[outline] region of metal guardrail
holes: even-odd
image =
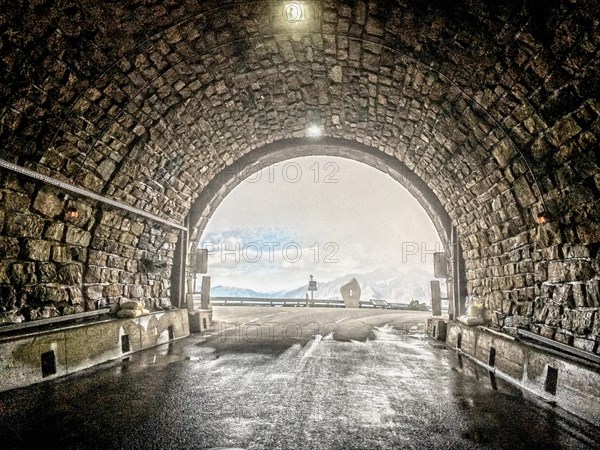
[[[302,299],[278,298],[237,297],[211,297],[210,304],[214,306],[261,306],[284,307],[320,307],[345,308],[344,300],[339,299],[314,299],[313,301]],[[401,310],[410,310],[409,305],[405,303],[397,303],[384,300],[374,299],[360,301],[359,308],[374,308]],[[200,308],[201,301],[199,292],[193,295],[194,307]],[[442,311],[447,311],[447,307],[442,306]]]
[[[210,303],[214,306],[253,306],[306,307],[312,306],[319,307],[334,307],[341,308],[345,307],[343,300],[324,300],[316,299],[312,301],[303,299],[268,298],[253,298],[231,297],[212,297]],[[199,298],[194,297],[194,302],[199,304]]]
[[[74,321],[83,321],[97,318],[98,317],[110,313],[110,308],[103,308],[103,309],[92,311],[72,314],[51,318],[31,321],[7,325],[0,326],[0,337],[6,334],[32,330],[46,326],[50,326],[58,324],[67,324]]]
[[[562,343],[522,329],[518,329],[518,334],[527,339],[539,342],[545,345],[547,350],[553,348],[561,354],[567,353],[592,362],[599,366],[600,362],[600,356]],[[522,340],[520,341],[522,342],[528,343]]]
[[[321,307],[342,308],[346,307],[344,301],[340,299],[316,299],[312,300],[280,298],[264,298],[242,297],[211,297],[210,302],[213,306],[261,306],[284,307]],[[408,305],[400,304],[391,304],[384,300],[373,300],[360,301],[359,306],[361,308],[403,309],[408,309]],[[194,295],[194,305],[200,305],[200,295]]]
[[[272,298],[231,297],[211,297],[210,302],[212,306],[261,306],[284,307],[320,307],[343,308],[345,307],[344,301],[340,299],[314,299],[313,301],[302,299]],[[375,308],[374,304],[369,301],[360,301],[360,308]],[[194,303],[196,307],[200,304],[200,295],[194,295]]]

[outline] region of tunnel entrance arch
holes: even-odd
[[[187,268],[192,266],[194,252],[210,219],[220,204],[231,191],[250,176],[264,168],[299,157],[321,156],[340,157],[363,163],[388,175],[411,193],[429,217],[437,232],[448,262],[448,297],[456,312],[464,310],[465,289],[466,283],[463,259],[458,236],[448,213],[440,201],[423,180],[398,159],[372,147],[339,138],[314,138],[309,137],[283,140],[266,145],[243,156],[217,174],[202,191],[192,206],[186,221],[188,228],[187,239],[180,239],[176,247],[175,258],[180,264],[175,266],[172,275],[173,301],[181,305],[184,292],[191,289],[193,276]]]

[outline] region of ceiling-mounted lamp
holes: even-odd
[[[283,16],[286,21],[292,23],[302,22],[305,21],[305,16],[304,5],[297,2],[288,2],[283,5]]]
[[[322,133],[322,130],[320,126],[316,125],[311,125],[307,128],[306,132],[306,136],[309,137],[313,138],[317,138],[321,137]]]

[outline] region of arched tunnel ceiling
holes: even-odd
[[[597,230],[599,181],[597,173],[599,7],[596,1],[522,1],[396,2],[318,1],[321,21],[316,27],[295,32],[274,25],[271,18],[279,2],[231,2],[163,1],[91,2],[12,2],[2,7],[2,156],[158,214],[183,220],[194,199],[216,174],[245,154],[273,142],[304,136],[309,123],[322,125],[325,136],[358,142],[398,158],[430,187],[458,226],[467,250],[516,238],[520,243],[528,241],[535,214],[546,206],[565,223],[572,238],[582,237],[586,229]]]

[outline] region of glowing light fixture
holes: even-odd
[[[549,218],[546,212],[541,212],[537,214],[536,218],[536,222],[541,225],[546,223],[549,222]]]
[[[316,125],[312,125],[307,128],[306,133],[307,137],[311,137],[316,138],[321,137],[322,133],[322,131],[320,127]]]
[[[67,210],[67,214],[68,218],[75,219],[79,218],[79,211],[75,208],[70,208]]]
[[[287,22],[295,23],[305,21],[305,15],[304,6],[296,2],[290,2],[284,4],[283,9],[283,16]]]

